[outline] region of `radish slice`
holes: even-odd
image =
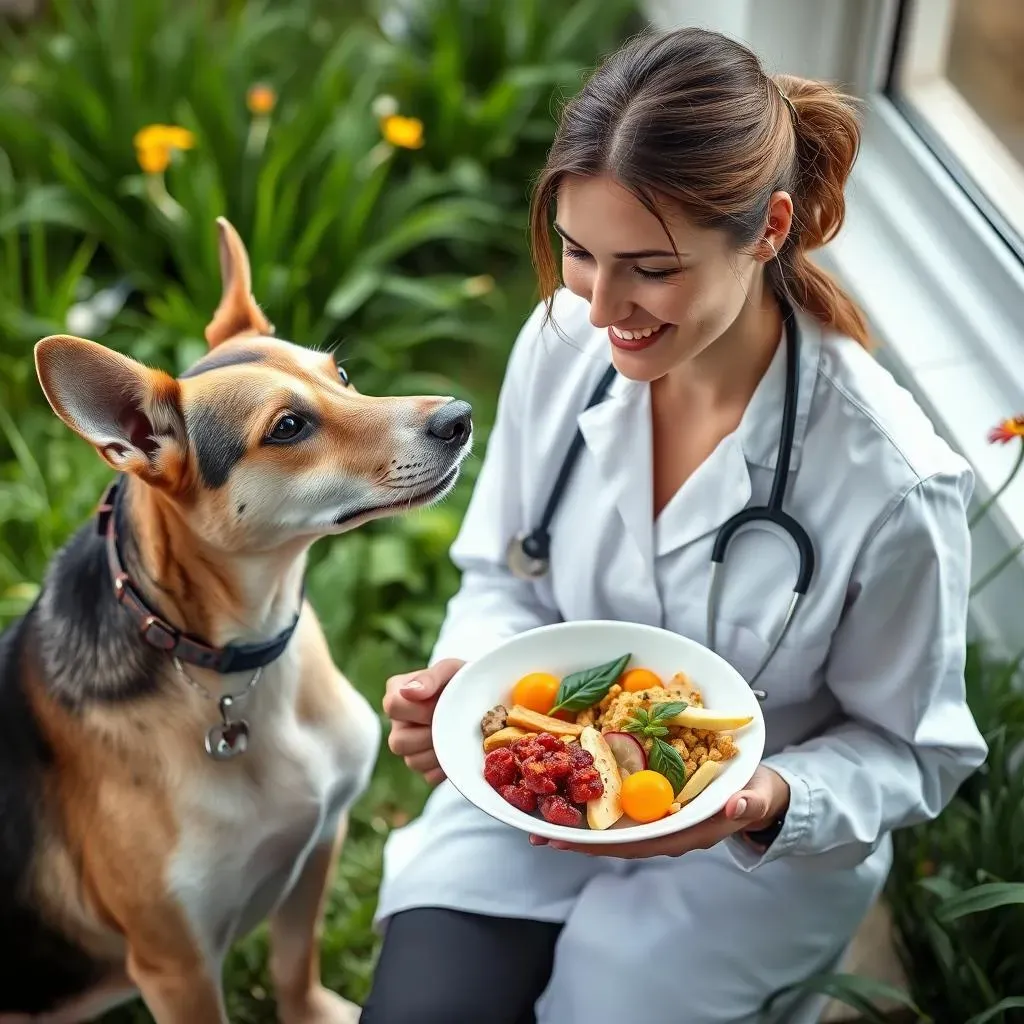
[[[641,744],[632,734],[625,732],[609,732],[604,734],[604,738],[612,752],[620,769],[620,774],[624,777],[647,768],[647,757]]]

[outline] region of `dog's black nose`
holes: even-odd
[[[441,407],[430,416],[426,424],[427,434],[449,444],[463,444],[470,434],[472,427],[472,409],[469,403],[459,400],[452,400]]]

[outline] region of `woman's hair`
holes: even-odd
[[[605,61],[564,109],[548,158],[534,188],[530,218],[531,246],[543,296],[550,305],[560,280],[551,244],[549,220],[561,179],[570,174],[589,176],[607,173],[628,189],[668,228],[658,203],[674,199],[698,226],[726,230],[737,248],[752,247],[766,230],[770,198],[777,189],[789,192],[795,209],[788,239],[767,267],[771,286],[827,326],[868,346],[868,330],[862,313],[831,276],[811,262],[807,253],[827,243],[841,227],[845,215],[844,187],[858,153],[860,137],[852,100],[824,83],[783,75],[768,78],[754,52],[721,34],[694,28],[686,28],[633,40]]]

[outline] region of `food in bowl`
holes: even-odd
[[[552,824],[603,830],[616,825],[645,824],[675,813],[705,790],[726,763],[739,753],[734,734],[753,721],[752,715],[732,715],[704,707],[700,690],[683,671],[664,681],[647,667],[630,665],[631,654],[561,677],[539,670],[523,676],[510,687],[508,702],[491,708],[481,720],[485,780],[502,798],[525,813],[538,814]]]

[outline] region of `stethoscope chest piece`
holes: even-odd
[[[534,533],[520,533],[513,537],[507,545],[506,554],[507,565],[514,576],[524,580],[536,580],[545,576],[549,569],[549,561]]]

